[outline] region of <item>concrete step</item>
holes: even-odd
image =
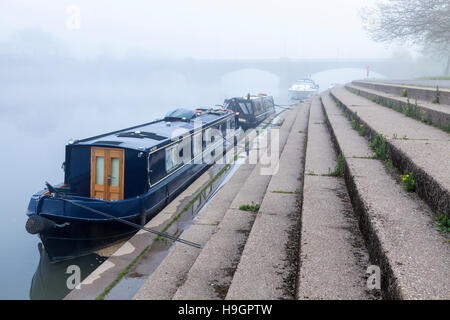
[[[450,299],[450,285],[446,279],[450,279],[450,249],[447,236],[433,228],[434,212],[414,193],[404,191],[396,175],[383,161],[356,155],[365,155],[368,151],[367,141],[355,131],[350,136],[351,124],[344,114],[342,110],[358,111],[358,116],[373,128],[390,128],[391,120],[398,126],[385,133],[391,133],[395,130],[408,130],[408,124],[420,131],[412,123],[404,124],[403,120],[412,121],[416,126],[420,124],[391,110],[373,105],[367,101],[348,92],[342,88],[332,89],[333,94],[349,108],[340,109],[327,93],[322,95],[323,106],[329,121],[329,126],[333,139],[345,156],[345,180],[354,210],[358,217],[360,229],[364,237],[370,256],[370,262],[381,269],[381,288],[384,298],[393,299]],[[435,137],[442,137],[443,132],[429,132],[432,128],[426,125],[423,134]],[[386,114],[379,114],[380,107]]]
[[[266,176],[260,175],[260,166],[258,165],[253,170],[249,177],[243,184],[237,196],[232,203],[209,241],[208,241],[188,273],[183,284],[178,289],[173,298],[179,300],[189,300],[194,299],[199,300],[224,299],[231,281],[232,277],[257,213],[238,210],[241,205],[254,203],[260,205],[271,176]]]
[[[302,189],[304,165],[304,156],[310,104],[306,102],[300,106],[291,130],[280,130],[280,140],[287,139],[285,146],[281,151],[277,172],[272,176],[260,208],[255,220],[227,294],[225,299],[294,299],[298,264],[298,249],[299,223],[301,195],[298,191]]]
[[[366,270],[369,265],[369,257],[361,234],[358,227],[358,223],[351,206],[343,177],[328,175],[337,167],[336,156],[324,117],[324,113],[319,98],[312,100],[308,130],[308,139],[306,152],[305,175],[303,194],[300,255],[300,267],[297,290],[297,299],[369,299],[374,297],[367,291],[366,280]]]
[[[154,271],[132,299],[139,300],[165,300],[172,299],[178,289],[185,281],[188,273],[203,249],[192,248],[178,243],[176,243],[168,255],[161,263],[158,268]],[[205,246],[218,227],[228,209],[239,194],[240,196],[240,190],[257,165],[253,164],[247,162],[241,165],[230,180],[226,183],[210,202],[206,208],[182,236],[184,239],[196,242]]]
[[[450,134],[433,127],[417,121],[391,109],[383,107],[360,96],[354,94],[342,87],[336,87],[331,90],[331,95],[340,102],[348,114],[354,117],[356,112],[360,122],[366,129],[366,137],[371,138],[380,133],[387,138],[386,148],[387,156],[398,169],[404,173],[414,172],[417,193],[437,212],[450,215],[450,172],[447,159],[450,159]]]
[[[409,116],[418,120],[437,127],[449,132],[450,130],[450,105],[438,104],[432,103],[428,101],[419,100],[409,97],[404,97],[399,95],[387,93],[380,91],[368,88],[352,83],[345,86],[351,92],[366,98],[381,105],[403,113],[409,112]]]
[[[258,163],[234,199],[217,229],[204,248],[188,273],[185,281],[178,289],[173,298],[177,299],[190,300],[194,299],[199,300],[224,299],[228,290],[231,280],[256,217],[256,213],[239,210],[240,206],[248,204],[261,204],[263,197],[272,176],[261,174],[263,165]],[[293,110],[286,118],[280,131],[289,132],[292,128],[297,110]],[[265,151],[265,144],[261,143],[254,154],[249,155],[249,159],[256,159],[257,152]],[[283,148],[288,134],[284,134],[280,141],[280,147]],[[270,141],[271,135],[267,135],[268,141],[266,147],[271,147]]]
[[[422,101],[426,101],[431,103],[435,97],[436,88],[404,84],[395,84],[387,82],[356,81],[351,82],[358,86],[379,91],[398,96],[402,95],[404,89],[407,89],[408,95],[412,100],[416,99]],[[450,105],[450,89],[446,88],[439,88],[440,94],[440,103],[446,105]]]
[[[203,249],[196,248],[177,243],[168,255],[150,276],[145,283],[136,294],[133,299],[140,300],[167,300],[172,298],[178,288],[184,281],[186,275],[193,264]],[[248,164],[243,164],[215,197],[211,201],[208,206],[201,214],[199,218],[183,233],[182,238],[191,241],[204,245],[207,243],[222,219],[227,209],[239,191],[241,187],[256,166]]]

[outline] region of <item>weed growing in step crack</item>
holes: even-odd
[[[403,97],[407,97],[407,90],[405,87],[402,91],[401,97],[402,96]]]
[[[239,210],[245,211],[258,212],[260,207],[260,205],[258,204],[254,204],[253,201],[251,205],[245,204],[247,205],[241,205],[239,208]]]
[[[402,184],[403,189],[409,192],[414,192],[416,188],[416,184],[414,179],[414,175],[411,171],[411,173],[404,175],[402,175],[400,176],[403,182],[403,186]]]
[[[387,166],[392,170],[396,172],[398,172],[398,170],[393,164],[392,160],[388,159],[385,160]]]
[[[421,119],[418,106],[417,104],[417,100],[415,101],[415,105],[412,105],[410,102],[409,97],[407,100],[407,106],[404,112],[405,115],[412,118],[420,120]]]
[[[439,104],[440,102],[440,91],[438,86],[436,86],[436,88],[433,101],[432,102],[432,103]]]
[[[440,214],[438,218],[438,220],[436,224],[436,228],[442,231],[446,232],[450,232],[450,218],[445,215],[446,214]]]
[[[387,159],[386,158],[386,138],[381,134],[377,134],[374,138],[369,144],[369,146],[375,153],[375,158],[383,160]]]
[[[351,125],[352,123],[352,129],[357,130],[359,130],[360,124],[360,120],[357,114],[357,112],[355,112],[353,119]]]
[[[301,191],[297,189],[296,191],[290,191],[278,190],[274,190],[270,191],[273,193],[286,194],[299,194],[300,192]]]
[[[364,124],[360,124],[359,131],[358,129],[358,134],[361,136],[365,136],[366,132],[366,128],[365,128]]]
[[[337,164],[335,170],[332,172],[328,173],[328,176],[343,176],[344,174],[344,156],[341,154],[340,154],[337,159]]]

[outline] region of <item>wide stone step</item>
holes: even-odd
[[[326,92],[322,97],[324,109],[327,115],[332,136],[345,156],[345,179],[354,210],[358,216],[360,228],[369,251],[371,263],[381,269],[381,287],[384,298],[395,299],[450,299],[450,285],[446,279],[450,279],[450,249],[447,236],[433,227],[435,214],[415,193],[409,193],[403,189],[394,172],[384,161],[365,156],[368,152],[368,142],[351,128],[351,124],[344,114],[347,108],[340,109]],[[331,90],[338,99],[352,110],[358,111],[358,116],[372,127],[390,128],[391,120],[399,122],[399,129],[404,127],[403,120],[412,121],[417,124],[414,120],[403,117],[403,119],[397,118],[398,113],[381,115],[374,109],[381,108],[386,112],[391,111],[381,107],[375,107],[358,97],[348,93],[343,88]],[[443,132],[424,132],[437,138]],[[353,135],[348,134],[353,130]],[[379,124],[378,120],[384,124]]]
[[[293,299],[295,295],[295,290],[298,267],[298,250],[301,194],[299,192],[302,188],[304,165],[304,157],[310,105],[306,102],[301,104],[293,125],[290,131],[280,131],[280,139],[287,135],[287,141],[279,159],[278,169],[271,179],[265,195],[249,236],[225,299]]]
[[[399,95],[391,94],[357,85],[353,83],[345,86],[351,92],[366,98],[378,104],[406,114],[415,119],[449,132],[450,130],[450,105],[439,104],[428,102],[430,101],[416,100],[411,97],[404,97]]]
[[[336,156],[324,117],[324,113],[319,99],[315,98],[312,102],[308,130],[308,140],[306,153],[305,176],[303,194],[301,242],[300,249],[300,269],[297,290],[297,299],[369,299],[374,297],[366,291],[366,271],[370,263],[363,239],[358,227],[358,222],[353,212],[343,177],[329,175],[337,166]]]
[[[358,81],[351,82],[355,85],[391,94],[398,96],[401,96],[405,88],[410,99],[415,99],[423,101],[432,102],[435,98],[436,88],[419,86],[404,84],[396,84],[385,82]],[[440,103],[446,105],[450,105],[450,89],[446,88],[439,88],[440,94]]]
[[[450,215],[450,172],[449,168],[450,150],[450,134],[438,129],[415,120],[393,110],[386,108],[350,92],[343,87],[336,87],[331,90],[331,94],[343,107],[346,112],[359,121],[365,128],[367,137],[372,138],[376,135],[382,135],[387,138],[386,146],[387,156],[402,173],[414,173],[417,193],[437,212]]]

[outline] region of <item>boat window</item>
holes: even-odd
[[[205,147],[207,147],[210,143],[212,138],[211,135],[211,129],[206,129],[204,133],[204,137]]]
[[[261,100],[258,100],[257,103],[257,107],[259,112],[261,113],[263,110],[262,104]]]
[[[95,161],[96,169],[96,178],[95,178],[97,186],[98,185],[104,185],[104,157],[97,156]]]
[[[247,103],[246,102],[247,109],[249,110],[249,114],[250,113],[254,112],[254,108],[251,103],[251,102]]]
[[[239,103],[240,106],[243,112],[243,113],[248,114],[249,112],[245,103]]]
[[[178,165],[179,161],[178,156],[178,145],[173,145],[173,146],[166,148],[166,171],[168,172]]]
[[[258,106],[257,101],[254,101],[253,104],[253,112],[255,115],[258,114],[259,110]]]
[[[119,186],[119,177],[120,159],[118,158],[111,158],[111,186]]]
[[[201,153],[202,149],[202,138],[201,131],[200,133],[196,133],[193,137],[193,155],[194,157]]]

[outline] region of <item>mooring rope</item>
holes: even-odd
[[[202,245],[186,240],[179,238],[173,236],[166,233],[157,231],[137,224],[126,220],[92,208],[86,206],[67,199],[62,198],[58,198],[58,199],[66,202],[78,207],[95,213],[118,221],[138,229],[146,231],[171,240],[175,241],[191,246],[202,249],[203,247]]]

